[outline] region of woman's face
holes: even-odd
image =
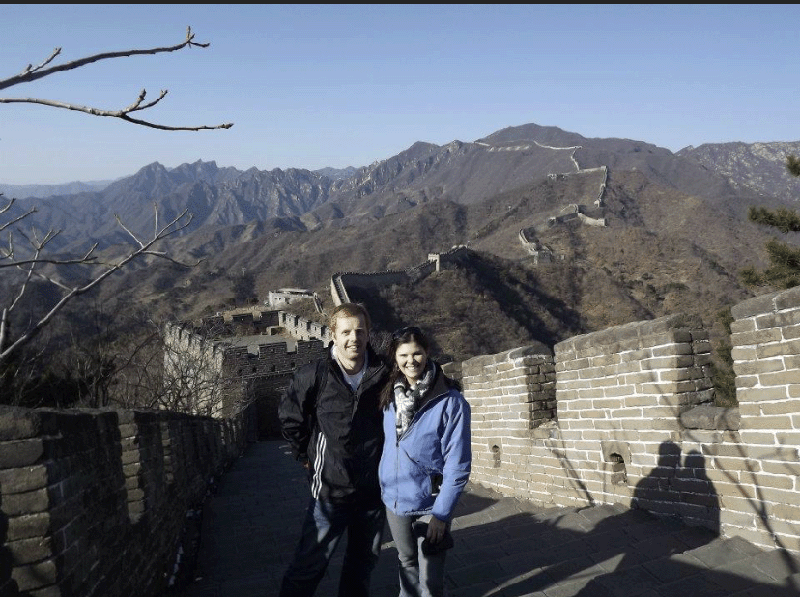
[[[395,354],[396,363],[400,371],[406,378],[409,384],[413,384],[417,382],[424,372],[427,360],[427,354],[424,348],[416,342],[412,341],[398,345]]]

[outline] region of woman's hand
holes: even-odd
[[[445,534],[446,528],[446,523],[433,516],[432,515],[428,525],[426,537],[431,544],[435,544],[442,540]]]

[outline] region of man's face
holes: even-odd
[[[336,323],[333,340],[336,349],[339,355],[343,358],[354,361],[358,361],[365,355],[368,338],[368,331],[363,316],[359,316],[353,317],[344,316],[336,318]]]

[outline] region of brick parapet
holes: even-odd
[[[744,301],[732,308],[731,341],[740,417],[738,433],[741,440],[725,452],[715,455],[715,459],[735,471],[729,482],[740,491],[730,495],[726,516],[732,531],[767,545],[773,541],[797,551],[800,544],[800,512],[797,507],[798,502],[800,457],[800,356],[800,286]]]
[[[536,344],[493,355],[476,357],[460,364],[460,378],[464,388],[464,395],[471,405],[473,448],[473,461],[472,478],[479,482],[502,489],[516,495],[529,487],[524,470],[529,454],[526,442],[531,436],[532,430],[552,420],[555,415],[555,371],[551,349],[541,344]]]
[[[0,406],[0,526],[5,528],[0,549],[9,560],[0,570],[0,594],[101,596],[158,595],[164,590],[165,573],[176,558],[176,548],[188,508],[204,499],[210,476],[219,474],[252,438],[254,409],[247,410],[235,419],[220,420],[166,412],[95,410],[33,410]]]
[[[738,535],[765,547],[778,547],[800,553],[800,508],[796,507],[800,466],[800,397],[796,338],[800,337],[800,291],[794,289],[745,302],[733,309],[732,343],[740,407],[727,409],[712,406],[710,342],[698,319],[677,316],[630,324],[572,338],[555,346],[556,417],[537,423],[522,424],[521,394],[513,397],[511,407],[505,403],[516,380],[532,374],[523,362],[508,358],[510,353],[482,356],[462,364],[464,391],[475,412],[473,445],[476,479],[502,492],[552,505],[575,505],[613,501],[711,528],[729,536]]]
[[[800,553],[800,453],[800,389],[795,343],[800,334],[800,290],[794,289],[743,302],[732,309],[732,350],[739,406],[728,410],[712,406],[709,336],[698,319],[676,316],[629,324],[572,338],[554,346],[534,345],[445,365],[446,372],[460,379],[472,410],[473,481],[543,505],[578,506],[594,503],[621,503],[715,529],[727,536],[739,535],[761,546]],[[14,409],[0,412],[0,509],[8,521],[4,549],[21,559],[13,572],[21,579],[59,579],[66,561],[75,574],[87,572],[79,550],[63,551],[70,545],[100,549],[81,533],[91,522],[81,518],[77,488],[98,477],[106,484],[97,494],[117,506],[108,509],[109,525],[118,524],[118,544],[107,538],[103,549],[129,552],[132,564],[118,564],[132,580],[153,573],[139,551],[141,533],[157,523],[166,533],[155,544],[166,553],[176,513],[169,510],[203,487],[199,479],[234,455],[244,436],[241,427],[221,424],[225,419],[183,418],[169,414],[129,413],[124,421],[94,414]],[[122,595],[124,589],[112,583],[103,594]],[[98,585],[105,581],[90,576],[80,582]],[[81,463],[91,457],[95,469]]]
[[[556,345],[557,397],[558,428],[563,441],[562,456],[573,479],[573,499],[582,499],[588,502],[620,502],[626,505],[636,505],[661,514],[692,514],[692,520],[712,527],[718,526],[718,515],[713,509],[695,513],[689,502],[699,499],[698,495],[685,496],[656,481],[665,470],[657,455],[663,450],[673,450],[681,430],[680,416],[694,407],[713,400],[713,386],[711,379],[710,343],[699,319],[678,315],[642,322],[636,322],[573,338]]]
[[[697,509],[695,502],[712,501],[709,485],[695,484],[696,493],[666,492],[670,499],[654,499],[655,494],[647,487],[663,468],[658,459],[659,450],[681,440],[680,414],[713,400],[708,335],[698,319],[679,316],[625,325],[569,339],[555,346],[555,355],[538,347],[478,357],[462,363],[464,391],[473,411],[473,478],[504,493],[552,505],[574,506],[600,502],[645,503],[649,509],[665,514],[680,513],[697,524],[719,526],[718,508]],[[694,474],[696,467],[683,467],[680,474]]]
[[[223,369],[225,376],[244,380],[272,376],[291,375],[297,367],[317,359],[325,354],[326,347],[321,340],[297,341],[295,350],[290,350],[285,342],[275,342],[257,345],[258,353],[254,354],[247,346],[237,346],[226,349],[223,360]]]

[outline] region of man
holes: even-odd
[[[308,470],[312,494],[297,549],[282,581],[280,597],[312,597],[342,536],[347,532],[347,544],[339,586],[338,597],[368,597],[371,574],[379,555],[385,512],[380,495],[378,468],[383,443],[382,416],[378,404],[380,391],[386,382],[388,370],[369,343],[370,317],[361,304],[343,303],[330,314],[329,324],[333,337],[329,354],[320,361],[302,366],[295,374],[280,402],[279,413],[283,436],[289,443],[295,457]]]

